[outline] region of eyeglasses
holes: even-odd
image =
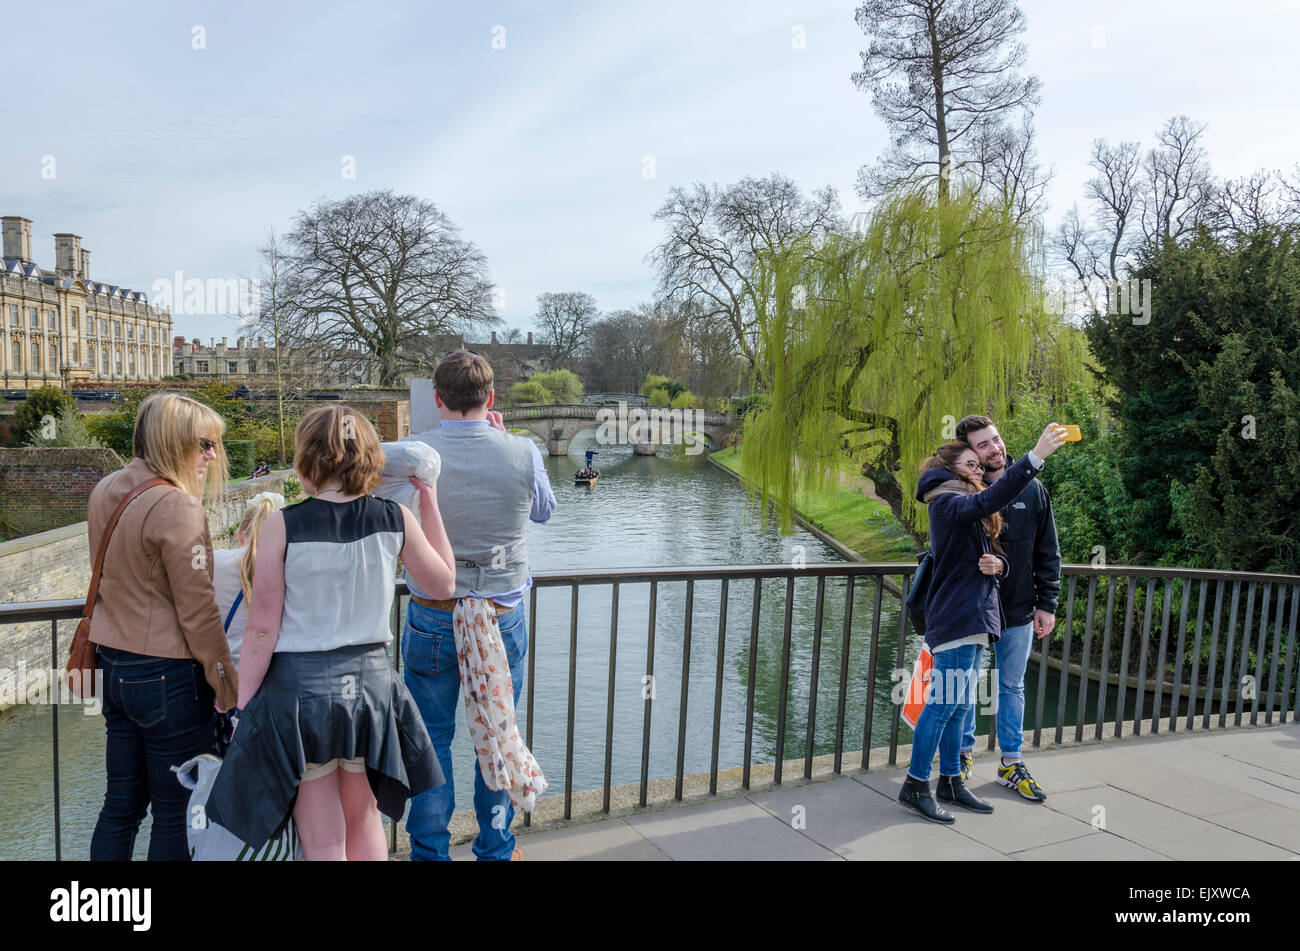
[[[958,464],[964,466],[976,471],[984,471],[984,466],[978,462],[967,461],[961,462]]]
[[[218,444],[216,441],[204,438],[199,439],[199,445],[201,452],[214,452]]]

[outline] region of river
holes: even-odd
[[[559,507],[547,525],[530,525],[528,541],[534,569],[556,570],[651,566],[721,565],[841,561],[839,554],[802,528],[786,538],[759,523],[736,479],[698,455],[634,456],[628,447],[601,447],[597,462],[602,474],[596,487],[575,486],[571,478],[595,432],[591,429],[574,440],[569,457],[546,459]],[[50,707],[25,707],[0,718],[0,859],[53,857],[53,803]],[[529,633],[536,666],[533,750],[550,783],[549,795],[563,795],[565,779],[570,588],[539,590],[536,629]],[[578,633],[573,769],[575,790],[599,788],[603,780],[611,602],[609,587],[582,590]],[[614,785],[640,781],[649,584],[620,586],[612,768]],[[65,858],[84,858],[104,791],[102,716],[86,716],[80,707],[65,707],[60,714],[61,817]],[[685,582],[658,585],[649,777],[675,774],[681,691]],[[720,582],[695,585],[689,678],[685,773],[710,769]],[[726,769],[743,763],[752,581],[731,585],[725,640],[719,766]],[[773,761],[777,735],[785,582],[779,578],[763,583],[752,739],[754,763]],[[784,754],[787,759],[804,755],[811,674],[816,580],[797,580]],[[827,583],[817,697],[815,753],[832,752],[835,733],[845,583]],[[864,725],[874,583],[858,581],[855,591],[845,722],[845,750],[860,749]],[[896,660],[898,621],[896,598],[884,592],[872,746],[889,743],[891,671],[911,667],[918,645],[914,637],[901,664]],[[453,746],[458,809],[471,806],[473,762],[462,720]],[[1047,684],[1047,720],[1055,723],[1056,675]],[[148,819],[135,848],[137,859],[146,855]],[[900,743],[910,742],[910,730],[900,726]],[[1073,723],[1073,700],[1066,719]]]

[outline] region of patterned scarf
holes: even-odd
[[[492,790],[506,790],[513,804],[525,812],[534,811],[537,797],[549,786],[539,766],[522,739],[516,720],[512,677],[494,606],[489,599],[463,598],[457,602],[452,619],[468,728],[485,784]]]

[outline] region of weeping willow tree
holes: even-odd
[[[773,289],[759,304],[756,326],[759,363],[771,403],[746,417],[742,462],[766,513],[772,500],[782,529],[790,530],[796,496],[837,483],[847,459],[874,483],[877,494],[918,540],[926,530],[924,507],[913,500],[919,464],[940,443],[952,439],[956,420],[970,412],[1004,418],[1018,389],[1027,384],[1049,395],[1084,375],[1082,334],[1045,309],[1041,247],[1033,231],[1017,225],[1006,208],[960,192],[941,204],[917,190],[894,195],[878,205],[862,233],[832,236],[817,246],[793,245],[758,260],[756,285]]]

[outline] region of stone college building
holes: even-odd
[[[3,255],[0,261],[0,390],[27,390],[50,384],[67,389],[74,384],[110,386],[125,382],[158,380],[172,372],[171,312],[148,304],[146,293],[95,281],[89,275],[89,251],[81,248],[81,237],[70,233],[54,233],[55,259],[53,271],[38,266],[32,256],[31,221],[20,216],[3,216]]]

